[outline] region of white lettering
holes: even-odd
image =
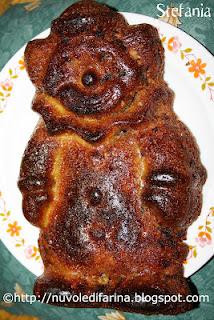
[[[165,5],[161,3],[160,3],[158,4],[157,5],[157,10],[161,12],[163,14],[159,15],[161,14],[158,14],[158,17],[163,17],[165,13],[164,8],[165,10]]]

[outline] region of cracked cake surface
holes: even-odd
[[[50,35],[46,38],[29,41],[25,51],[25,62],[28,74],[37,90],[31,107],[40,114],[41,118],[28,144],[23,157],[18,184],[23,196],[23,212],[28,221],[40,228],[39,246],[44,265],[44,274],[35,281],[34,292],[40,298],[49,292],[61,296],[65,293],[90,295],[95,292],[110,295],[115,293],[132,296],[143,293],[153,295],[180,294],[184,297],[191,294],[189,282],[183,275],[183,264],[188,252],[188,247],[185,243],[187,229],[200,213],[202,201],[202,187],[206,179],[206,172],[201,162],[197,143],[188,129],[178,118],[173,110],[174,93],[164,80],[164,52],[157,30],[149,24],[129,25],[123,16],[111,8],[93,1],[82,0],[69,7],[52,23]],[[193,308],[193,304],[185,302],[152,304],[139,302],[96,302],[92,303],[58,302],[59,305],[71,307],[109,307],[131,312],[173,314],[184,312]]]

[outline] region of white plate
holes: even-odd
[[[208,172],[208,178],[203,190],[203,206],[201,214],[195,223],[189,228],[187,242],[191,249],[187,260],[184,265],[186,277],[190,276],[208,261],[214,253],[214,248],[212,243],[214,224],[214,184],[214,152],[213,147],[214,133],[214,61],[211,54],[195,40],[180,30],[156,19],[137,14],[124,13],[130,24],[149,23],[157,27],[164,45],[166,62],[165,67],[165,78],[176,94],[174,109],[181,119],[190,129],[196,138],[201,151],[201,159]],[[43,265],[39,254],[37,242],[39,230],[26,221],[23,215],[21,206],[22,198],[17,186],[17,181],[19,173],[21,159],[27,143],[38,120],[39,116],[31,110],[31,103],[34,93],[34,88],[29,79],[23,66],[23,60],[24,46],[16,53],[3,69],[0,75],[0,148],[1,153],[0,160],[0,235],[3,242],[13,255],[30,271],[37,275],[42,273]],[[195,78],[194,73],[189,71],[189,64],[192,60],[199,63],[203,71]],[[49,29],[38,35],[38,39],[48,36]]]

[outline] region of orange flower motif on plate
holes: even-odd
[[[202,231],[198,233],[198,237],[196,238],[196,242],[198,242],[201,247],[203,247],[207,245],[211,245],[212,243],[212,238],[210,234],[211,233],[209,233],[205,231]]]
[[[205,72],[204,68],[206,67],[206,63],[202,63],[201,59],[199,59],[201,58],[197,59],[197,61],[192,60],[191,62],[190,60],[190,65],[191,65],[188,70],[190,71],[188,72],[194,72],[194,77],[197,78],[198,78],[198,77],[201,73],[202,75],[206,73]]]
[[[168,41],[168,50],[174,52],[172,53],[177,53],[181,46],[181,44],[178,37],[171,37]]]
[[[36,257],[37,253],[38,255],[38,248],[32,245],[28,246],[25,250],[25,255],[27,259],[33,258]]]
[[[25,64],[23,59],[20,59],[18,62],[20,70],[24,70],[25,68]]]
[[[19,236],[20,230],[23,229],[19,226],[18,225],[17,221],[13,222],[15,223],[9,223],[8,226],[7,232],[10,233],[10,236]]]
[[[10,79],[6,79],[5,81],[0,83],[0,85],[3,90],[8,92],[12,90],[13,86],[13,84],[11,80]]]

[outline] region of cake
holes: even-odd
[[[44,266],[44,274],[35,281],[34,292],[38,299],[53,294],[59,297],[96,294],[111,295],[128,295],[133,298],[137,295],[180,295],[184,298],[192,292],[189,280],[184,278],[183,264],[188,253],[188,247],[185,243],[187,229],[200,214],[202,202],[202,187],[206,179],[206,171],[201,163],[198,146],[192,134],[173,111],[174,94],[164,80],[164,51],[156,28],[148,24],[130,25],[120,13],[102,4],[84,0],[74,4],[67,9],[52,23],[50,34],[47,38],[30,41],[25,50],[25,63],[29,77],[36,88],[32,108],[42,116],[27,146],[23,157],[18,185],[23,195],[23,212],[27,220],[40,229],[39,247]],[[184,301],[152,304],[142,301],[99,301],[91,302],[44,299],[45,302],[71,307],[109,307],[125,311],[149,314],[175,314],[191,310],[195,305]]]

